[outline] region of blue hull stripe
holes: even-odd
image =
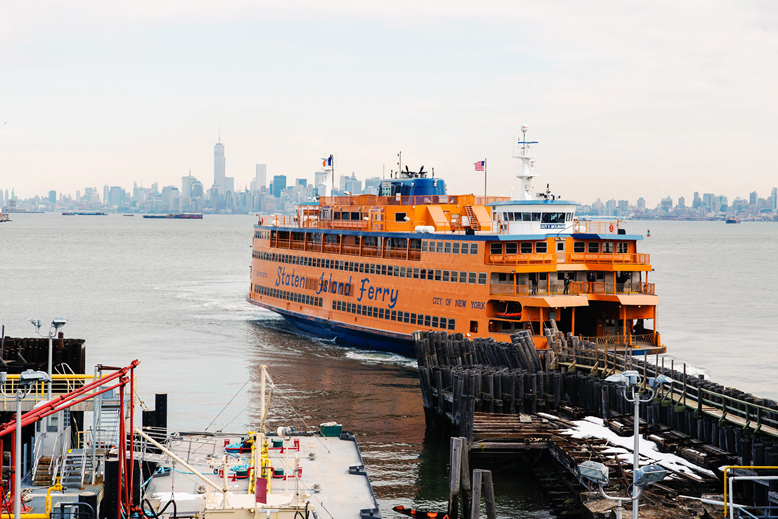
[[[290,324],[312,335],[361,348],[388,352],[410,357],[416,357],[412,335],[391,332],[343,323],[279,308],[254,300],[247,296],[247,301],[255,305],[277,313],[284,317]]]

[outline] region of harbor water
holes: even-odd
[[[12,222],[0,224],[0,322],[9,336],[32,336],[34,329],[25,319],[34,317],[48,323],[55,315],[69,318],[64,334],[87,340],[88,364],[123,365],[140,358],[138,396],[152,407],[154,392],[169,394],[169,422],[173,428],[244,432],[258,421],[259,366],[266,363],[277,386],[271,411],[272,424],[304,428],[335,419],[357,435],[384,517],[395,517],[390,507],[400,504],[434,511],[444,509],[447,496],[446,464],[449,448],[424,442],[424,420],[414,361],[397,356],[348,348],[299,334],[280,317],[244,302],[249,283],[253,216],[207,216],[202,220],[147,219],[111,214],[104,216],[66,216],[51,214],[12,214]],[[649,274],[660,298],[658,325],[670,357],[715,380],[764,397],[778,399],[778,390],[771,382],[778,359],[775,336],[778,325],[778,280],[771,269],[778,254],[777,225],[768,223],[679,222],[625,221],[629,234],[652,234],[639,245],[639,251],[649,253],[655,271]],[[494,474],[500,517],[552,517],[544,496],[528,472],[508,468]]]

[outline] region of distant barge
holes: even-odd
[[[94,216],[101,215],[105,215],[108,213],[97,211],[92,211],[80,212],[82,211],[76,212],[72,212],[66,211],[61,214],[66,216],[77,215]]]

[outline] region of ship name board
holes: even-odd
[[[565,224],[563,223],[541,223],[540,226],[541,229],[563,229],[565,228]]]
[[[388,294],[389,297],[389,308],[394,308],[396,304],[399,293],[399,290],[392,289],[387,287],[383,287],[371,286],[370,283],[369,278],[363,278],[361,281],[361,285],[357,301],[361,302],[365,295],[369,301],[380,301],[385,302]]]

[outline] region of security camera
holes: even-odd
[[[50,381],[49,375],[45,372],[28,369],[20,374],[19,379],[21,383],[30,383],[46,381]]]

